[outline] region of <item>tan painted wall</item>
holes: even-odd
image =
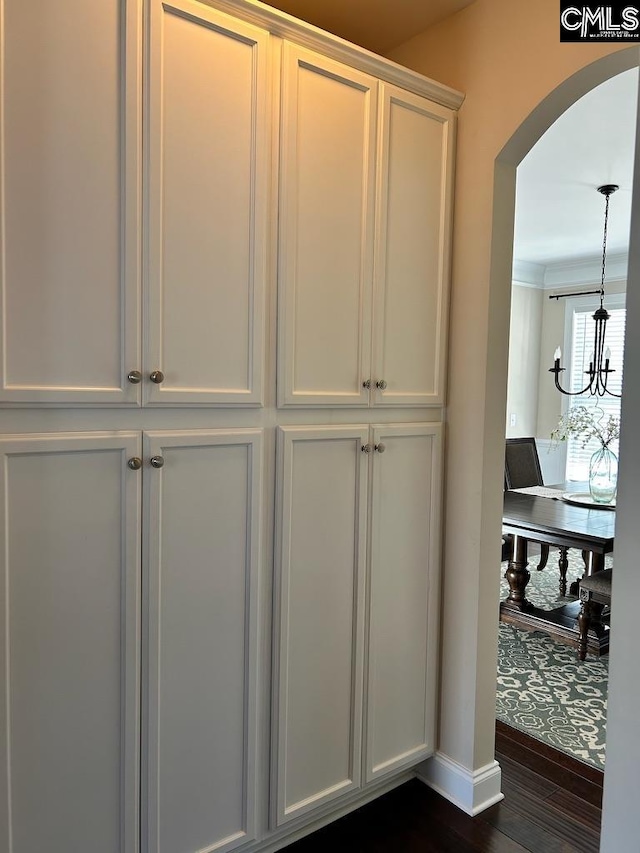
[[[459,114],[451,317],[443,616],[443,651],[439,750],[466,768],[478,769],[491,763],[494,754],[495,678],[499,545],[507,367],[515,166],[559,114],[594,85],[637,62],[637,48],[630,61],[628,49],[603,65],[572,76],[595,60],[621,50],[609,44],[559,44],[558,0],[480,0],[393,52],[390,58],[467,93]],[[569,77],[571,81],[549,97]]]

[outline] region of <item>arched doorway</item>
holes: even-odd
[[[640,451],[632,438],[640,429],[640,391],[635,380],[640,366],[640,347],[635,334],[629,334],[625,354],[626,374],[623,416],[625,423],[621,444],[622,468],[617,516],[616,547],[615,638],[612,642],[607,759],[603,813],[602,852],[627,849],[638,832],[637,800],[639,784],[640,747],[637,743],[635,715],[629,709],[638,707],[640,692],[637,679],[628,676],[638,667],[632,652],[634,640],[634,613],[632,603],[640,597],[640,580],[635,570],[637,536],[634,529],[634,508],[640,500]],[[491,254],[490,303],[510,302],[516,167],[550,125],[573,103],[585,93],[616,74],[638,65],[638,50],[631,48],[600,59],[578,72],[559,86],[538,105],[507,142],[495,161],[493,225]],[[640,227],[638,144],[637,138],[628,281],[627,323],[630,330],[637,328],[640,317],[640,248],[632,238]],[[495,452],[503,438],[504,396],[501,404],[487,411],[488,441]],[[489,315],[489,337],[506,342],[508,323],[502,310]]]

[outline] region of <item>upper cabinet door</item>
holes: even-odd
[[[0,237],[2,316],[0,324],[0,401],[16,403],[138,403],[140,386],[127,381],[128,372],[139,368],[139,191],[141,28],[141,0],[95,2],[60,0],[54,3],[0,2]]]
[[[291,44],[284,43],[282,104],[279,263],[279,340],[278,405],[368,405],[369,395],[362,383],[369,379],[371,274],[375,129],[377,81],[369,76]]]
[[[262,404],[267,207],[270,148],[267,95],[268,91],[268,33],[190,0],[152,1],[149,58],[149,108],[146,147],[149,156],[146,207],[148,222],[148,253],[146,275],[146,306],[148,310],[145,380],[155,372],[156,381],[144,381],[147,404],[189,404],[258,405]]]
[[[444,405],[446,327],[447,321],[453,152],[453,112],[388,84],[381,84],[379,169],[377,183],[377,217],[375,249],[374,349],[372,379],[374,405]]]

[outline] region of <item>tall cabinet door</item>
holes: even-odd
[[[387,84],[381,84],[380,107],[380,150],[377,184],[377,218],[376,233],[373,371],[375,405],[442,405],[444,401],[446,327],[448,300],[453,154],[454,112]]]
[[[149,103],[147,149],[149,157],[146,211],[148,223],[147,307],[149,312],[145,373],[161,380],[145,382],[146,403],[259,405],[262,401],[264,317],[267,237],[267,186],[270,164],[270,125],[268,119],[268,33],[192,0],[152,0],[149,70]]]
[[[181,853],[231,850],[255,838],[257,695],[257,591],[260,556],[260,511],[262,455],[261,430],[149,432],[144,439],[148,531],[146,542],[148,621],[147,685],[144,703],[145,747],[143,849],[146,853]]]
[[[83,0],[29,3],[0,0],[0,237],[2,318],[0,322],[0,401],[19,403],[138,403],[140,386],[127,381],[128,372],[140,369],[139,323],[139,187],[141,38],[141,0],[90,2]]]
[[[368,427],[280,428],[279,433],[276,581],[277,585],[275,733],[277,745],[274,752],[275,822],[281,824],[360,786],[364,577],[366,526],[367,455],[360,450],[367,442]]]
[[[279,260],[280,315],[278,393],[278,405],[368,405],[369,395],[362,383],[369,378],[370,346],[370,309],[376,97],[378,83],[370,76],[285,42],[283,62]]]
[[[140,456],[139,433],[6,436],[0,440],[0,767],[0,849],[9,853],[36,853],[44,850],[134,853],[138,850],[139,744],[139,666],[140,472],[129,468],[126,461]]]
[[[431,754],[434,748],[438,625],[441,464],[441,427],[438,423],[374,428],[373,472],[369,593],[368,660],[365,691],[366,701],[366,781],[410,765]]]

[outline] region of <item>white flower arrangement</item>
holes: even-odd
[[[584,448],[591,439],[597,439],[604,448],[608,447],[611,442],[619,438],[620,430],[620,418],[611,414],[607,415],[598,406],[590,407],[582,405],[572,407],[561,417],[557,425],[551,433],[552,442],[566,441],[570,436],[580,439]]]

